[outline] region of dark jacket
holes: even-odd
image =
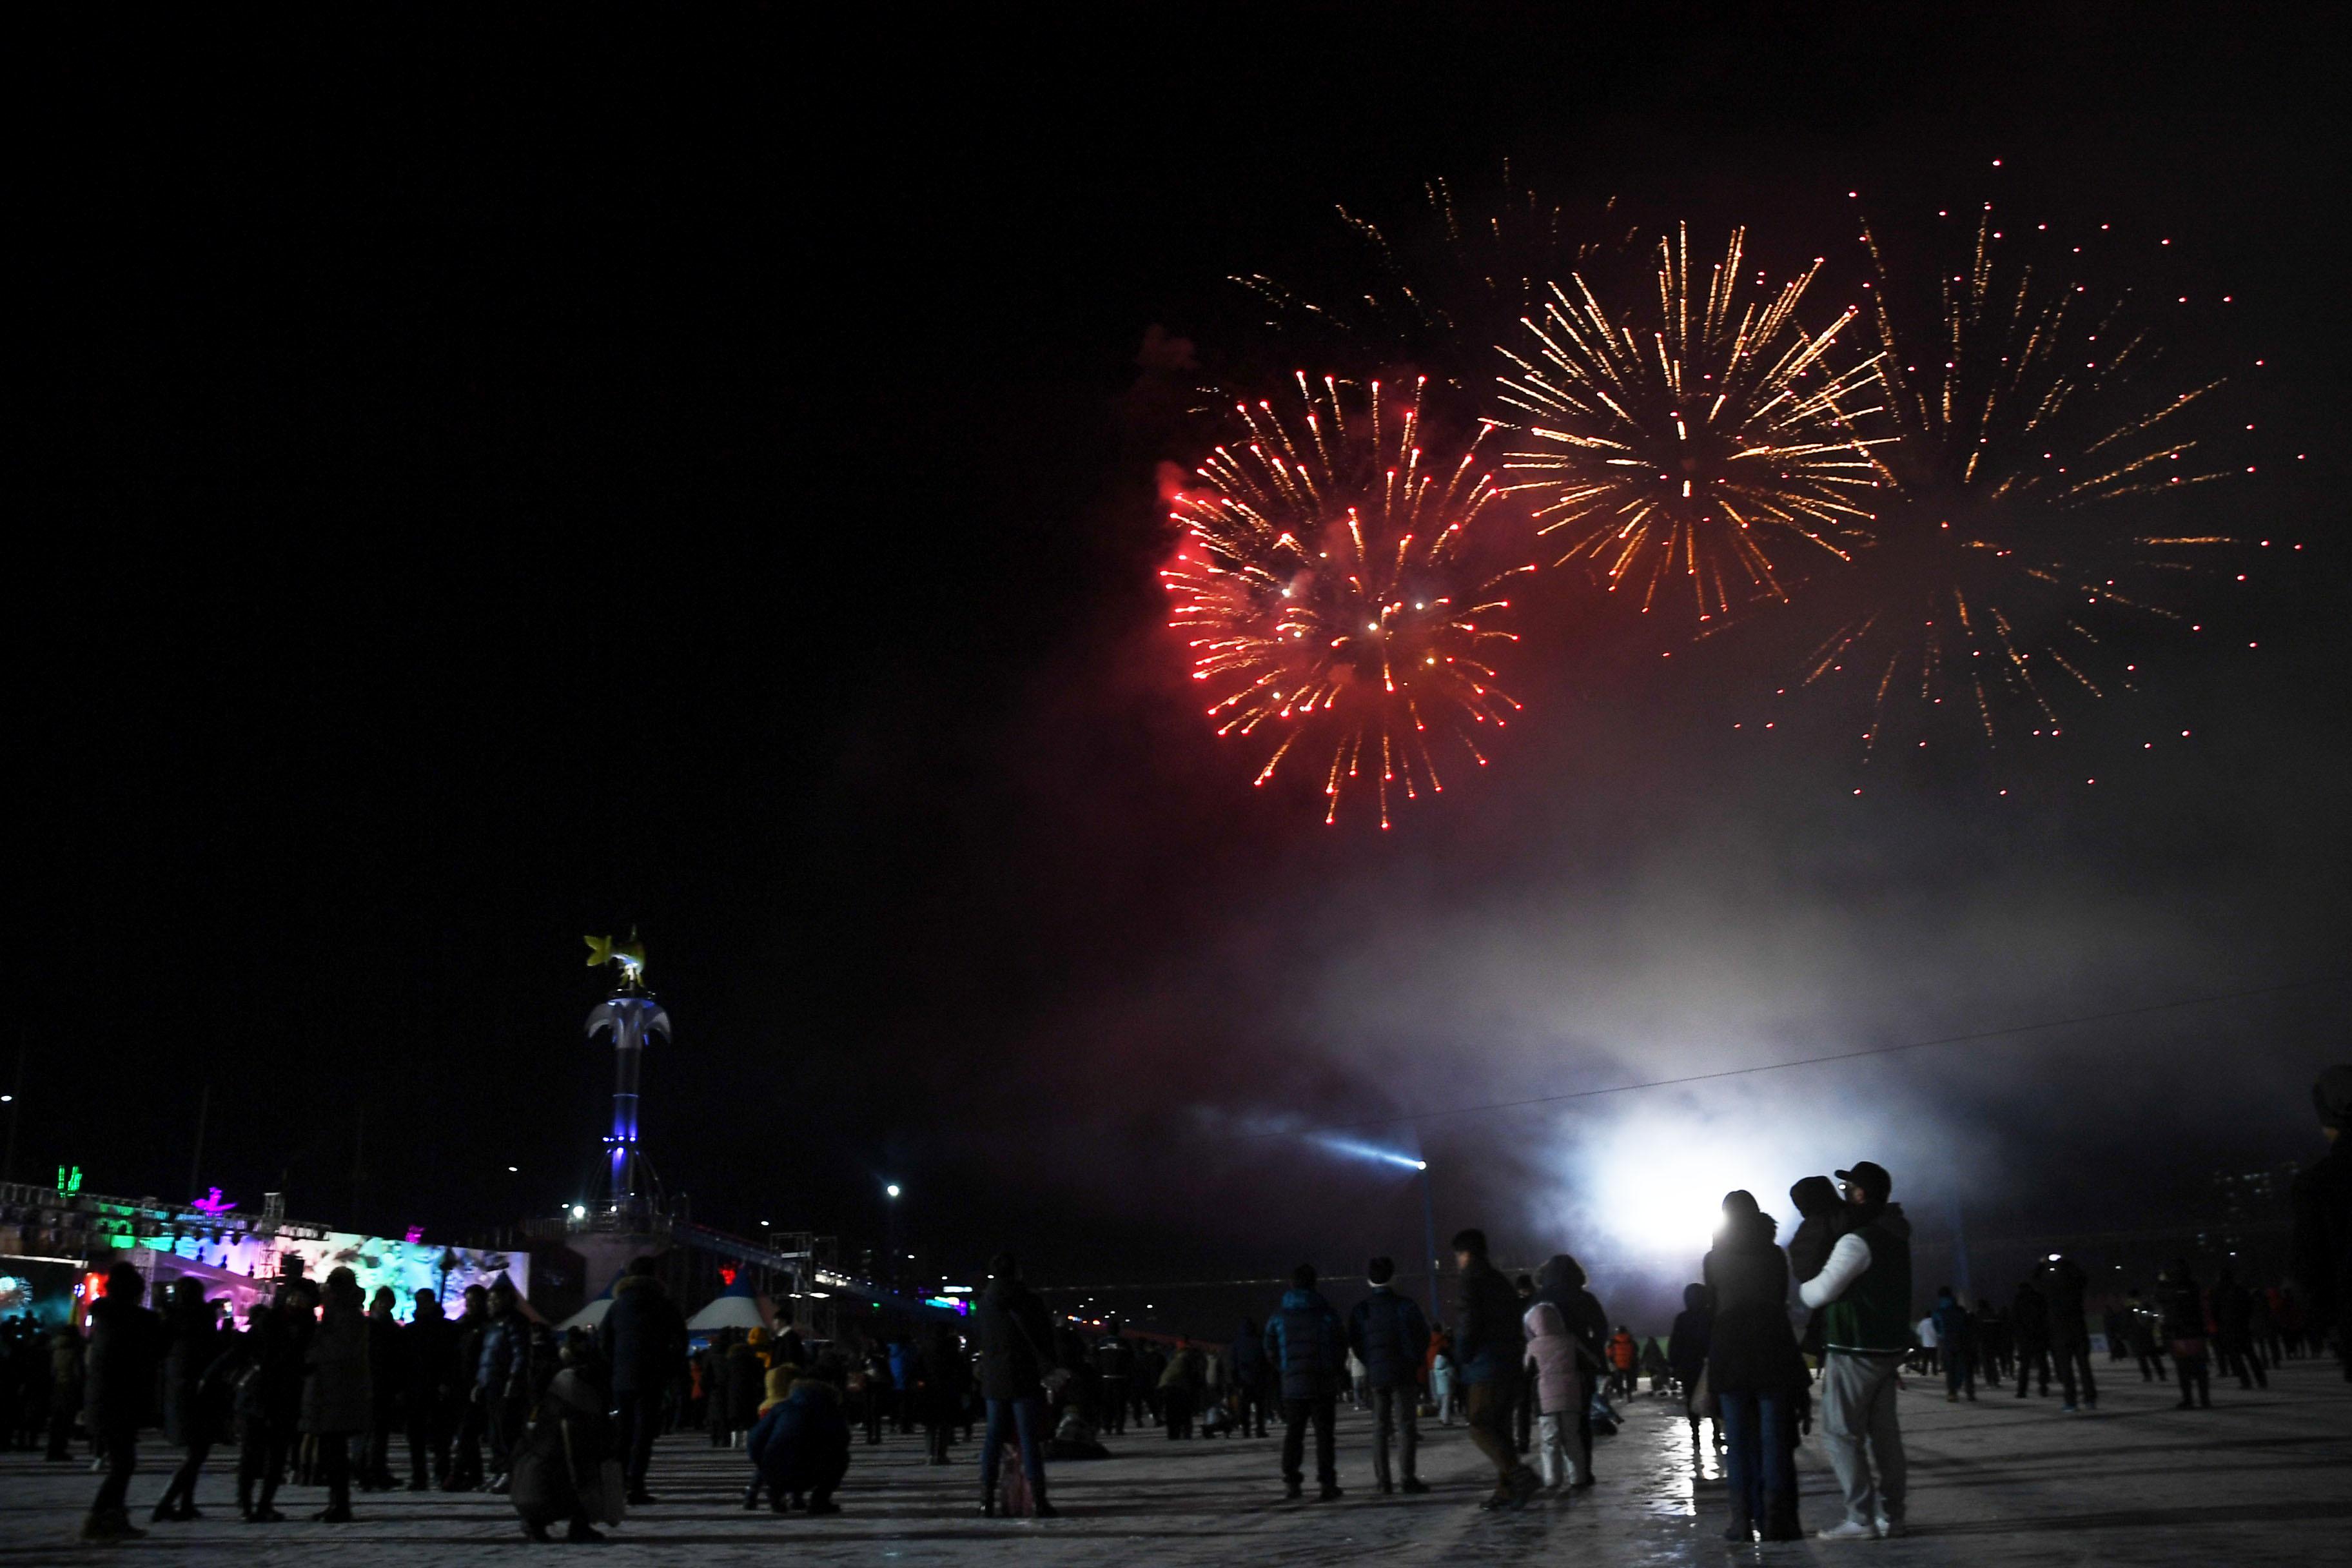
[[[2048,1342],[2053,1350],[2063,1351],[2085,1347],[2089,1343],[2085,1305],[2086,1279],[2072,1259],[2062,1258],[2054,1262],[2045,1261],[2035,1269],[2035,1278],[2046,1302]]]
[[[301,1403],[301,1430],[320,1435],[346,1435],[368,1431],[372,1414],[369,1322],[354,1304],[337,1304],[331,1300],[310,1338],[306,1359],[308,1373]]]
[[[1269,1319],[1262,1340],[1269,1363],[1280,1379],[1281,1396],[1286,1400],[1312,1400],[1337,1394],[1344,1373],[1347,1340],[1346,1328],[1330,1304],[1317,1290],[1293,1288],[1283,1295],[1279,1310]]]
[[[422,1312],[402,1331],[401,1350],[404,1393],[412,1421],[422,1418],[426,1413],[446,1403],[452,1387],[471,1385],[457,1384],[458,1326],[437,1311],[428,1314]]]
[[[2173,1353],[2179,1354],[2180,1350],[2193,1345],[2192,1354],[2204,1354],[2208,1331],[2203,1295],[2195,1279],[2185,1271],[2176,1270],[2169,1277],[2160,1279],[2156,1289],[2161,1310],[2163,1332]]]
[[[1241,1321],[1238,1333],[1231,1348],[1231,1362],[1234,1381],[1241,1387],[1255,1389],[1261,1385],[1266,1373],[1267,1363],[1261,1331],[1254,1321],[1245,1318]]]
[[[614,1436],[607,1411],[609,1397],[593,1370],[567,1365],[553,1374],[514,1451],[510,1466],[509,1500],[523,1521],[542,1526],[571,1519],[596,1517],[602,1500],[602,1463],[614,1453]]]
[[[747,1440],[748,1456],[774,1493],[828,1492],[839,1485],[848,1465],[850,1432],[839,1406],[839,1395],[830,1384],[812,1378],[794,1381],[786,1398],[767,1410]]]
[[[1582,1363],[1589,1378],[1601,1363],[1611,1331],[1606,1313],[1595,1296],[1586,1287],[1586,1275],[1574,1259],[1565,1255],[1555,1255],[1538,1269],[1537,1300],[1548,1301],[1559,1309],[1570,1331],[1590,1354]]]
[[[207,1413],[203,1393],[205,1375],[226,1346],[215,1325],[215,1309],[208,1303],[187,1305],[175,1302],[162,1317],[165,1343],[160,1388],[165,1440],[179,1446],[215,1442],[220,1436],[216,1413]]]
[[[2291,1187],[2294,1273],[2306,1306],[2308,1325],[2318,1331],[2334,1323],[2346,1352],[2352,1354],[2352,1142],[2339,1136],[2326,1155],[2298,1174]]]
[[[1527,1354],[1522,1317],[1529,1305],[1520,1300],[1508,1279],[1484,1257],[1474,1257],[1461,1275],[1457,1302],[1454,1356],[1464,1384],[1475,1384],[1518,1376]],[[1571,1333],[1579,1328],[1574,1315],[1562,1310]]]
[[[918,1365],[917,1416],[927,1423],[950,1424],[961,1416],[972,1381],[971,1361],[955,1333],[943,1324],[935,1326],[920,1351]]]
[[[1364,1364],[1369,1384],[1375,1388],[1417,1387],[1430,1337],[1428,1323],[1414,1300],[1382,1284],[1357,1304],[1349,1317],[1348,1345]]]
[[[2050,1342],[2050,1318],[2047,1300],[2031,1281],[2021,1283],[2012,1301],[2010,1316],[2017,1349],[2028,1354],[2047,1351]]]
[[[1744,1231],[1734,1225],[1704,1259],[1702,1274],[1716,1303],[1707,1354],[1708,1382],[1717,1393],[1790,1394],[1810,1382],[1788,1314],[1789,1270],[1786,1258],[1774,1241],[1775,1221],[1759,1214]]]
[[[1787,1256],[1793,1279],[1799,1285],[1819,1275],[1843,1230],[1847,1208],[1830,1179],[1818,1175],[1803,1178],[1792,1186],[1789,1194],[1801,1219],[1788,1246]]]
[[[1686,1285],[1684,1294],[1685,1309],[1673,1321],[1665,1353],[1670,1373],[1687,1388],[1696,1381],[1707,1357],[1714,1311],[1711,1294],[1705,1284]]]
[[[247,1363],[236,1382],[236,1413],[243,1423],[265,1422],[283,1436],[290,1436],[299,1415],[304,1378],[304,1342],[276,1306],[271,1308],[247,1331],[242,1347]]]
[[[732,1343],[723,1361],[721,1374],[725,1381],[727,1411],[730,1430],[747,1431],[756,1424],[759,1405],[762,1403],[767,1368],[761,1362],[758,1351],[745,1340]]]
[[[1053,1329],[1041,1300],[1018,1279],[996,1278],[982,1292],[972,1316],[979,1343],[982,1397],[992,1400],[1016,1400],[1040,1396],[1044,1373],[1052,1366]]]
[[[614,1284],[613,1300],[598,1327],[598,1347],[610,1372],[612,1392],[616,1394],[660,1391],[676,1377],[685,1359],[688,1335],[684,1317],[656,1278],[626,1274]]]
[[[404,1390],[406,1373],[404,1329],[389,1312],[379,1315],[372,1310],[367,1318],[371,1394],[373,1416],[380,1422],[389,1421]]]
[[[93,1432],[131,1433],[150,1423],[159,1355],[160,1328],[156,1314],[126,1297],[105,1296],[91,1304],[88,1313],[90,1328],[84,1373],[85,1416]]]

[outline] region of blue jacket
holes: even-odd
[[[1370,1386],[1384,1388],[1417,1386],[1431,1332],[1423,1314],[1412,1300],[1382,1284],[1354,1307],[1349,1317],[1348,1341],[1358,1358],[1364,1363]]]
[[[888,1357],[894,1387],[902,1391],[912,1388],[918,1377],[918,1355],[912,1344],[904,1341],[889,1345]]]
[[[1281,1396],[1286,1399],[1318,1399],[1336,1394],[1344,1371],[1346,1355],[1346,1330],[1335,1309],[1316,1290],[1293,1289],[1283,1295],[1280,1310],[1269,1320],[1264,1333],[1264,1350],[1281,1381]]]
[[[1948,1351],[1961,1352],[1969,1349],[1972,1325],[1968,1309],[1948,1293],[1940,1293],[1931,1312],[1936,1331],[1943,1347]]]
[[[805,1378],[793,1384],[788,1396],[762,1415],[747,1438],[747,1454],[763,1479],[778,1493],[829,1491],[838,1485],[848,1465],[850,1433],[839,1406],[839,1395],[829,1384]]]

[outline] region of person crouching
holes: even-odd
[[[787,1511],[791,1498],[805,1494],[808,1515],[831,1515],[841,1511],[832,1498],[845,1474],[849,1457],[849,1427],[841,1408],[841,1395],[831,1384],[812,1376],[793,1376],[782,1399],[765,1405],[746,1444],[749,1455],[771,1493],[771,1508],[779,1514]]]

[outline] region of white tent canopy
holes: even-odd
[[[686,1324],[690,1332],[706,1333],[723,1329],[748,1330],[753,1328],[773,1329],[769,1316],[755,1296],[730,1291],[717,1298],[694,1314]]]
[[[591,1300],[583,1308],[559,1325],[559,1331],[568,1331],[575,1328],[596,1329],[613,1304],[611,1297],[607,1295]]]

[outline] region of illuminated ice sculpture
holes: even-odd
[[[595,1006],[587,1017],[586,1033],[591,1042],[608,1030],[613,1037],[616,1067],[612,1131],[606,1139],[609,1174],[608,1206],[615,1214],[635,1212],[639,1206],[639,1086],[643,1051],[648,1036],[670,1040],[670,1023],[666,1012],[644,986],[645,951],[634,930],[627,943],[614,943],[611,938],[586,937],[592,967],[608,962],[621,967],[620,984],[609,997]]]

